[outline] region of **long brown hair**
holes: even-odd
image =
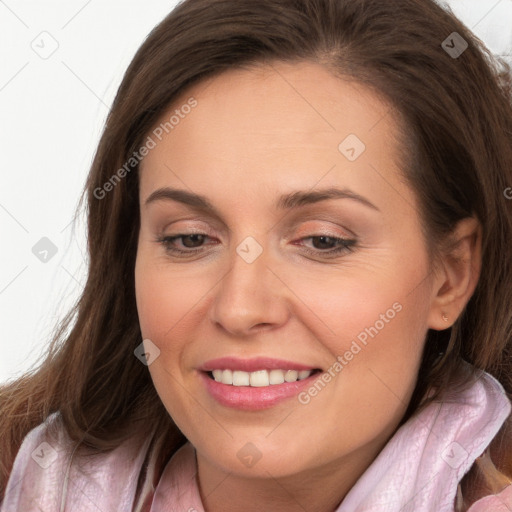
[[[133,353],[142,340],[135,299],[134,272],[139,226],[138,164],[129,158],[137,151],[160,116],[187,87],[230,68],[265,62],[311,60],[321,63],[338,76],[360,81],[384,97],[400,112],[404,158],[403,173],[417,195],[426,238],[433,254],[460,219],[476,215],[483,227],[482,253],[483,263],[478,285],[466,308],[449,330],[428,332],[418,382],[404,421],[451,386],[461,358],[496,377],[510,396],[512,392],[512,267],[509,248],[512,237],[512,200],[507,200],[505,191],[512,185],[512,97],[509,68],[497,59],[451,12],[431,0],[184,0],[149,34],[128,68],[112,106],[83,192],[87,207],[89,268],[85,288],[77,303],[57,327],[46,358],[24,376],[3,386],[0,391],[0,500],[23,436],[57,410],[71,439],[102,451],[111,450],[136,431],[147,434],[154,426],[161,436],[169,435],[169,455],[185,441],[160,401],[147,369]],[[456,31],[469,46],[459,57],[451,56],[442,43]],[[100,200],[98,192],[125,165],[125,174]],[[437,390],[427,401],[424,397],[429,390]]]

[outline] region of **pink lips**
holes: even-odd
[[[250,372],[264,369],[269,370],[273,369],[292,370],[314,370],[314,367],[283,360],[262,357],[246,360],[229,357],[209,360],[199,368],[199,375],[211,397],[224,406],[232,408],[250,411],[266,409],[274,406],[284,400],[297,396],[301,390],[310,386],[319,375],[316,371],[306,379],[263,387],[237,386],[217,382],[210,377],[209,373],[215,369],[226,369]]]
[[[292,370],[313,370],[315,367],[305,365],[284,360],[275,359],[273,358],[261,357],[250,359],[240,359],[232,357],[225,357],[208,361],[201,366],[198,370],[207,371],[212,371],[215,369],[223,369],[237,370],[249,372],[266,369],[269,370],[273,369]]]

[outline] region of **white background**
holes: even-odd
[[[0,190],[0,330],[1,334],[0,383],[15,378],[28,369],[45,350],[55,323],[66,313],[83,288],[86,272],[85,218],[80,215],[73,231],[72,220],[108,110],[124,72],[136,51],[150,31],[176,5],[176,1],[149,0],[139,1],[102,0],[32,1],[0,0],[0,129],[1,151]],[[453,10],[496,55],[512,54],[512,0],[449,0]],[[57,247],[57,253],[46,262],[40,261],[32,252],[33,245],[45,236]],[[49,57],[44,53],[56,49]]]

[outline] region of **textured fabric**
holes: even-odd
[[[200,496],[196,478],[197,468],[195,451],[192,445],[188,442],[177,451],[166,466],[155,492],[153,503],[150,512],[178,511],[189,512],[204,512],[204,510]]]
[[[57,414],[52,414],[45,422],[28,433],[23,442],[17,455],[8,483],[4,499],[0,508],[1,512],[126,512],[132,512],[138,478],[151,439],[145,440],[142,444],[131,439],[110,453],[78,457],[73,454],[73,445],[61,427],[57,440],[50,436],[47,428],[48,424],[58,420]]]
[[[469,470],[477,457],[482,454],[495,436],[510,413],[511,405],[501,385],[491,376],[484,373],[470,388],[457,397],[452,397],[453,402],[432,404],[416,417],[401,427],[346,496],[336,512],[453,512],[455,504],[458,483]],[[499,510],[503,499],[508,499],[510,509],[510,497],[503,494],[499,497],[488,498],[488,504],[483,508],[477,501],[469,511],[478,512]]]
[[[491,376],[484,373],[469,389],[440,403],[433,403],[421,413],[401,426],[345,497],[335,512],[454,512],[458,485],[475,461],[486,449],[510,414],[511,406],[501,385]],[[47,424],[42,424],[27,435],[17,455],[0,512],[28,512],[42,510],[46,512],[97,511],[106,512],[134,512],[139,475],[150,443],[150,438],[143,442],[129,441],[110,453],[87,458],[81,456],[72,458],[72,447],[62,431],[58,439],[48,438]],[[197,470],[195,450],[189,442],[178,450],[167,464],[153,495],[143,512],[203,512],[196,476]],[[482,498],[470,507],[468,512],[510,512],[512,508],[512,484],[508,486],[497,495]],[[66,493],[65,476],[71,459],[69,482]],[[45,423],[58,420],[53,414]]]

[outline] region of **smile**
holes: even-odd
[[[276,369],[266,370],[266,369],[250,372],[237,370],[233,371],[229,369],[216,369],[209,373],[211,378],[220,383],[237,386],[264,387],[294,382],[308,378],[315,372],[321,371],[319,370],[290,370]]]

